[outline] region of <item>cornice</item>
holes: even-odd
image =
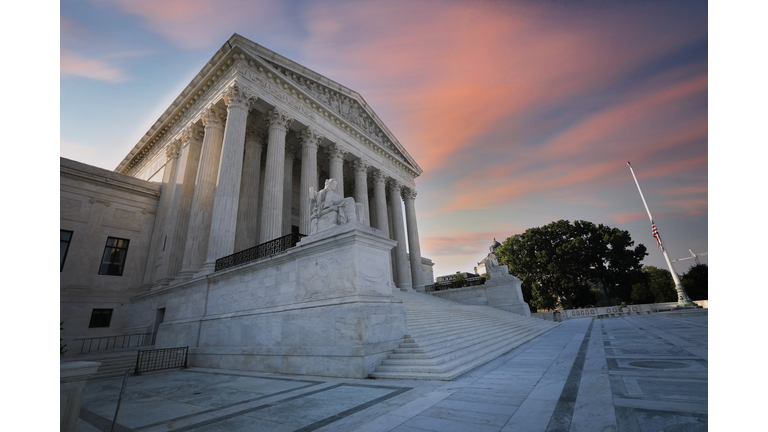
[[[115,181],[105,177],[94,176],[83,173],[77,173],[63,170],[59,172],[61,177],[115,190],[145,197],[156,198],[160,196],[160,190],[155,190],[125,183],[115,183]]]

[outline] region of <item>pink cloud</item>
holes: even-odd
[[[73,76],[116,83],[125,81],[129,79],[126,73],[119,68],[107,62],[102,60],[86,58],[76,53],[66,49],[62,49],[60,55],[60,71],[62,76],[66,77]]]
[[[624,225],[634,221],[646,219],[648,218],[647,213],[643,212],[627,212],[625,213],[615,213],[607,215],[611,217],[615,224],[620,225]]]
[[[237,31],[250,26],[259,26],[267,24],[270,17],[277,16],[276,10],[280,3],[248,0],[220,0],[215,2],[202,0],[118,0],[113,3],[127,13],[141,18],[149,29],[185,49],[192,49],[217,45],[223,42],[222,37],[227,38]],[[106,4],[105,0],[94,0]]]
[[[575,31],[572,24],[544,18],[535,7],[517,5],[513,7],[481,2],[448,4],[425,1],[407,1],[408,14],[403,14],[404,3],[395,1],[382,4],[366,2],[344,3],[340,8],[314,7],[305,12],[310,34],[305,55],[322,67],[323,72],[341,82],[369,81],[382,82],[364,95],[376,110],[393,117],[383,117],[428,175],[438,167],[450,166],[450,159],[463,150],[471,148],[478,136],[499,128],[504,119],[524,114],[533,108],[584,93],[665,49],[685,44],[697,35],[649,35],[642,33],[644,12],[611,18],[613,24],[584,26]],[[620,28],[626,43],[619,43],[606,36],[606,28]],[[366,23],[365,32],[360,34],[358,29],[360,20]]]
[[[479,260],[483,258],[487,252],[493,238],[502,241],[508,237],[497,232],[454,232],[448,235],[438,236],[420,237],[420,243],[424,251],[434,251],[429,254],[436,256],[457,255],[477,255]]]

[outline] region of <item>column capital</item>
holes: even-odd
[[[196,123],[191,123],[181,131],[181,140],[183,144],[187,144],[191,141],[202,141],[204,137],[204,128]]]
[[[403,186],[403,185],[396,180],[393,179],[387,182],[387,187],[390,192],[399,195]]]
[[[332,144],[325,149],[325,152],[329,157],[330,160],[337,159],[342,162],[347,153],[347,151],[337,144]]]
[[[360,174],[367,175],[367,171],[371,164],[361,158],[360,159],[350,162],[350,166],[352,167],[355,174]]]
[[[226,115],[226,111],[212,104],[205,109],[202,115],[202,121],[206,129],[209,128],[218,128],[223,129],[225,125]]]
[[[316,149],[321,141],[325,138],[318,130],[310,126],[298,132],[298,139],[302,147],[312,146]]]
[[[415,201],[415,199],[417,195],[417,191],[413,189],[407,187],[403,187],[402,190],[402,195],[404,200],[409,201]]]
[[[224,95],[223,99],[228,108],[236,107],[248,110],[250,109],[250,103],[251,97],[250,93],[247,89],[235,82],[228,87]]]
[[[292,144],[286,144],[285,151],[285,157],[286,159],[290,158],[292,164],[295,160],[296,155],[297,151],[297,147]]]
[[[169,160],[178,158],[180,156],[181,150],[182,145],[181,140],[177,139],[170,143],[166,147],[166,155]]]
[[[386,184],[387,176],[380,170],[375,170],[372,174],[373,179],[374,183],[380,183],[384,185]]]
[[[246,142],[255,142],[262,147],[265,143],[267,136],[266,131],[253,125],[249,125],[246,130]]]
[[[289,129],[290,125],[294,119],[284,110],[276,107],[268,112],[265,118],[265,122],[268,128],[278,128],[283,129],[287,133]]]

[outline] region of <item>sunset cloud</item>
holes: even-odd
[[[123,82],[129,79],[128,75],[122,70],[106,61],[98,59],[87,58],[69,50],[62,49],[60,55],[60,72],[63,77],[78,77],[113,83]]]

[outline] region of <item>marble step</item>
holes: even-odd
[[[420,380],[435,380],[450,381],[506,353],[525,342],[539,335],[534,335],[527,339],[515,344],[511,344],[485,354],[470,361],[463,360],[454,362],[455,366],[451,369],[444,372],[418,372],[403,370],[403,369],[388,371],[379,371],[378,368],[369,377],[376,379],[397,379]]]
[[[495,347],[501,344],[510,344],[533,336],[537,336],[540,333],[523,333],[511,338],[509,334],[504,334],[478,342],[473,341],[463,344],[463,348],[455,346],[450,346],[443,349],[431,352],[429,358],[398,358],[391,356],[383,360],[381,365],[386,366],[438,366],[459,358],[466,358],[474,353],[482,351],[489,347]]]
[[[509,328],[501,327],[491,327],[478,330],[465,332],[459,335],[455,335],[431,338],[417,338],[415,343],[411,344],[401,344],[399,348],[395,349],[395,353],[410,352],[428,352],[449,347],[455,347],[460,348],[466,345],[467,342],[479,342],[489,338],[493,338],[502,335],[508,336],[517,333],[527,332],[528,329]],[[398,351],[401,350],[413,349],[415,351]]]
[[[434,336],[449,336],[455,334],[461,334],[474,331],[478,329],[485,329],[497,327],[500,328],[517,329],[538,328],[540,323],[530,322],[501,322],[497,320],[478,320],[477,323],[464,324],[455,326],[444,325],[440,323],[436,323],[428,328],[422,330],[408,328],[412,335],[420,341],[423,341]]]
[[[489,307],[465,305],[423,294],[404,293],[396,296],[401,299],[406,310],[408,334],[397,348],[370,374],[371,378],[417,379],[433,380],[450,380],[499,356],[558,325],[551,322],[535,319]]]

